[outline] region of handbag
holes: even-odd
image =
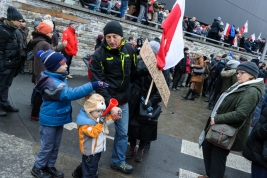
[[[161,106],[159,105],[155,106],[152,111],[149,111],[143,107],[143,103],[141,101],[139,109],[139,116],[137,118],[138,121],[142,123],[153,124],[157,124],[158,122],[158,117],[160,116],[161,110]]]
[[[34,55],[33,50],[31,50],[27,52],[27,60],[33,61],[34,57]]]
[[[197,74],[203,74],[205,71],[206,65],[204,65],[203,68],[193,68],[193,72]]]
[[[206,137],[207,140],[213,144],[221,148],[228,150],[230,150],[235,141],[237,133],[238,133],[239,129],[243,126],[246,121],[246,119],[241,126],[237,129],[230,126],[226,124],[216,124],[211,126],[208,131]]]

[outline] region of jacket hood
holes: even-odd
[[[240,86],[251,85],[251,86],[256,88],[261,92],[261,96],[264,92],[264,87],[265,89],[263,78],[256,78],[258,79],[248,81],[241,84],[240,85]]]
[[[65,80],[64,76],[60,75],[62,74],[53,73],[48,71],[43,71],[45,72],[41,72],[41,75],[39,80],[35,87],[38,91],[43,91],[44,89],[55,90],[56,88],[55,84],[54,86],[54,82],[53,79],[49,76],[53,76],[53,77],[63,81]]]
[[[218,19],[214,19],[214,22],[219,21]]]
[[[45,41],[49,43],[50,44],[52,44],[52,38],[49,38],[48,36],[37,31],[38,32],[34,31],[32,33],[33,38],[32,43],[33,47],[34,46],[39,42],[41,41]]]
[[[84,109],[85,108],[82,108],[79,113],[76,119],[76,124],[80,126],[85,125],[96,125],[96,121],[92,120],[94,119],[89,118]]]
[[[236,69],[232,69],[228,70],[223,69],[223,71],[221,73],[222,78],[228,78],[234,75],[236,75]]]

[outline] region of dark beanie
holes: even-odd
[[[20,12],[19,13],[17,9],[12,6],[9,6],[7,10],[7,20],[22,20],[23,18],[22,14]]]
[[[40,50],[37,55],[40,57],[44,65],[48,71],[52,71],[52,72],[56,71],[59,67],[65,63],[66,63],[66,59],[61,53],[53,51],[54,50],[50,50],[46,51]]]
[[[249,73],[253,76],[255,77],[253,78],[257,78],[259,73],[259,69],[258,67],[254,62],[248,61],[249,62],[245,62],[238,65],[236,70],[241,70],[245,71]]]
[[[105,26],[103,30],[104,30],[104,36],[106,36],[108,34],[113,33],[121,36],[122,38],[123,36],[123,32],[122,27],[120,23],[116,21],[110,21],[112,22],[108,22]]]
[[[190,50],[188,49],[190,48],[186,47],[182,50],[184,50],[184,52]]]
[[[259,65],[259,59],[252,59],[251,62],[254,62],[258,67]]]

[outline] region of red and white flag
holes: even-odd
[[[244,27],[243,25],[240,31],[241,36],[243,33],[247,33],[248,31],[248,21],[247,20],[245,24],[244,25]]]
[[[233,46],[237,47],[238,46],[237,41],[237,36],[234,37],[236,38],[234,38],[232,43],[233,45]]]
[[[230,24],[226,23],[226,25],[224,31],[224,36],[228,36],[230,32],[231,26]]]
[[[184,52],[183,50],[184,46],[183,33],[182,26],[184,13],[185,5],[185,0],[177,0],[173,7],[171,12],[168,16],[167,18],[162,25],[163,30],[162,35],[160,47],[157,57],[157,64],[159,69],[164,70],[168,69],[176,65],[184,56]]]
[[[252,34],[249,38],[253,41],[255,40],[255,34],[256,33]]]

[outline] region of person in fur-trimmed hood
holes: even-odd
[[[113,123],[112,117],[107,117],[106,119],[101,116],[106,107],[104,98],[98,94],[93,94],[87,98],[84,104],[84,108],[81,109],[76,121],[78,129],[79,137],[79,142],[80,150],[83,155],[82,158],[82,162],[76,169],[73,173],[73,177],[96,177],[97,175],[98,162],[101,156],[101,152],[106,150],[106,136],[109,132],[107,126],[107,124]]]
[[[237,82],[237,77],[236,70],[237,66],[241,63],[239,61],[235,60],[230,60],[226,63],[226,67],[222,70],[221,74],[222,78],[222,82],[221,93],[223,93],[225,91],[231,86],[235,83]],[[229,55],[228,57],[230,57]]]

